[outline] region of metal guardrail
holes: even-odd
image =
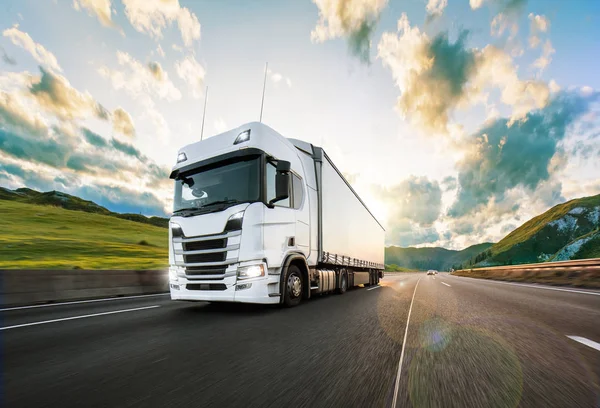
[[[574,269],[583,267],[588,268],[600,267],[600,258],[593,258],[589,259],[549,262],[527,264],[511,265],[469,268],[458,270],[456,271],[469,271],[473,270],[482,271],[517,270],[529,270],[552,269]]]

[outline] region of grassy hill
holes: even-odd
[[[528,221],[483,253],[467,262],[462,266],[489,266],[531,263],[547,261],[591,258],[600,256],[600,195],[572,200],[558,205]]]
[[[168,267],[168,234],[165,228],[118,218],[112,215],[103,214],[101,209],[98,213],[67,210],[56,206],[23,203],[18,200],[0,200],[0,265],[0,269],[70,269],[74,268],[89,269],[154,269]]]
[[[434,269],[439,270],[447,270],[453,266],[466,261],[493,245],[492,243],[483,243],[468,247],[460,251],[436,247],[415,248],[411,247],[405,248],[393,246],[385,248],[385,263],[389,265],[393,264],[404,268],[422,270]]]
[[[40,192],[27,188],[21,188],[12,190],[0,187],[0,200],[7,200],[31,204],[59,207],[69,210],[73,210],[105,215],[166,228],[168,227],[168,219],[159,217],[147,217],[141,214],[117,213],[111,211],[91,201],[86,200],[58,191]]]

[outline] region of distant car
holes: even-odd
[[[428,270],[427,273],[427,275],[434,275],[435,273],[435,271],[433,270]]]

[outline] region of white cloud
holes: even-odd
[[[546,40],[543,47],[542,51],[542,55],[533,62],[532,66],[539,69],[541,71],[545,69],[552,61],[552,56],[555,52],[555,49],[553,48],[550,40]]]
[[[558,84],[553,78],[549,83],[549,88],[551,93],[555,93],[561,90],[561,88]]]
[[[177,23],[184,43],[187,47],[191,47],[194,40],[200,40],[201,26],[198,19],[195,14],[185,7],[181,7],[178,0],[123,0],[125,7],[125,14],[132,25],[137,31],[147,34],[156,39],[162,38],[162,31],[169,25],[175,22]]]
[[[32,39],[30,35],[18,29],[18,23],[11,28],[3,30],[3,36],[9,38],[12,42],[14,44],[24,49],[30,53],[36,61],[44,66],[57,72],[62,71],[55,56],[43,46]]]
[[[426,9],[429,15],[434,16],[441,16],[443,12],[443,11],[447,5],[447,0],[429,0],[426,6]]]
[[[470,0],[469,3],[470,3],[470,7],[475,10],[476,9],[480,8],[483,4],[485,0]]]
[[[161,45],[159,44],[156,50],[156,53],[160,56],[164,58],[165,57],[165,53]]]
[[[345,37],[350,41],[351,51],[365,61],[369,61],[370,37],[382,11],[386,6],[389,0],[312,0],[317,6],[319,10],[319,19],[317,24],[311,33],[311,40],[314,42],[323,42],[330,39]]]
[[[203,88],[204,84],[204,78],[206,74],[205,70],[200,63],[196,60],[194,56],[188,55],[182,60],[176,62],[175,66],[178,76],[182,79],[189,85],[192,96],[197,99],[201,98],[204,92]]]
[[[547,33],[549,29],[550,25],[550,21],[543,15],[536,15],[531,12],[528,16],[530,23],[530,31],[529,42],[530,48],[534,48],[538,47],[541,42],[540,33]]]
[[[112,117],[113,125],[113,131],[120,133],[129,138],[133,138],[135,135],[135,129],[132,118],[129,113],[122,108],[119,107],[114,110]]]
[[[116,28],[116,24],[112,20],[111,15],[113,11],[111,8],[111,0],[73,0],[73,7],[77,10],[86,9],[89,15],[93,15],[100,21],[102,25],[107,27]]]
[[[270,79],[273,83],[277,84],[281,82],[285,82],[287,86],[291,88],[292,84],[292,82],[290,78],[283,75],[281,73],[275,72],[268,68],[267,73],[267,74]]]
[[[398,102],[398,111],[414,124],[429,132],[447,134],[450,115],[454,110],[487,101],[488,88],[498,88],[501,92],[501,101],[513,109],[513,120],[519,119],[531,109],[546,106],[550,94],[547,85],[539,81],[520,79],[510,55],[498,48],[490,45],[481,50],[466,48],[466,33],[461,33],[455,43],[450,43],[446,34],[440,34],[432,39],[417,27],[411,27],[407,17],[404,13],[398,22],[398,33],[384,33],[378,47],[378,56],[391,71],[401,93]]]
[[[120,70],[113,70],[105,66],[99,68],[99,73],[104,77],[109,79],[116,90],[124,90],[133,98],[147,98],[153,96],[170,101],[180,100],[182,95],[178,88],[170,80],[167,72],[163,71],[159,64],[155,62],[148,65],[143,64],[127,53],[118,50],[117,55],[118,64],[124,69]]]

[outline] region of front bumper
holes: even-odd
[[[172,300],[200,301],[229,302],[267,304],[276,304],[280,302],[279,289],[279,275],[268,275],[260,278],[243,279],[239,279],[235,276],[229,276],[219,280],[188,279],[184,277],[179,276],[176,281],[172,278],[170,278],[170,295]],[[176,268],[170,267],[170,276],[174,273],[178,272]],[[243,289],[243,285],[251,285]]]

